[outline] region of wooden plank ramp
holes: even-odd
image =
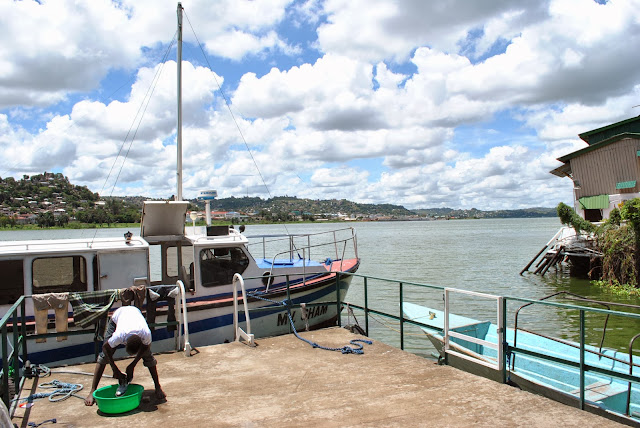
[[[314,348],[292,335],[257,339],[258,346],[253,348],[239,342],[199,348],[191,358],[179,353],[157,355],[160,380],[167,397],[166,402],[157,403],[153,395],[153,383],[146,368],[140,363],[136,368],[134,382],[146,386],[140,408],[122,415],[107,416],[98,411],[97,406],[86,407],[82,399],[74,397],[55,403],[41,398],[29,409],[18,409],[12,421],[18,426],[27,428],[29,422],[38,423],[51,418],[57,418],[57,425],[46,424],[41,427],[115,427],[128,426],[151,427],[299,427],[380,427],[469,426],[544,427],[557,426],[581,428],[619,426],[616,422],[446,366],[438,366],[434,362],[375,341],[370,345],[364,345],[364,355],[346,354]],[[305,338],[327,347],[342,347],[357,337],[341,327],[302,333]],[[40,383],[56,380],[71,383],[82,383],[86,389],[79,394],[83,396],[90,387],[91,377],[80,374],[55,373],[55,367],[51,376],[39,379]],[[65,370],[93,373],[94,363],[59,368]],[[100,387],[114,383],[113,379],[103,378]],[[28,382],[22,397],[32,393]],[[117,363],[124,369],[127,359]],[[112,373],[108,366],[104,373]]]

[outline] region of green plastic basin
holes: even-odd
[[[93,395],[100,411],[111,414],[125,413],[138,407],[141,401],[142,392],[144,391],[144,386],[137,384],[129,384],[127,390],[122,396],[117,397],[115,396],[118,386],[117,384],[100,388],[93,392]]]

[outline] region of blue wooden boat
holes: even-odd
[[[546,358],[527,355],[521,352],[510,353],[506,362],[508,383],[520,388],[577,407],[580,399],[580,368],[558,362],[561,360],[580,363],[580,344],[519,329],[508,328],[506,332],[506,343],[512,347],[543,354]],[[463,370],[498,381],[502,381],[502,372],[497,365],[498,352],[495,348],[472,342],[477,339],[497,345],[498,337],[496,325],[488,321],[481,321],[449,313],[449,331],[470,336],[470,340],[449,336],[449,349],[457,351],[446,355],[446,363]],[[585,375],[585,409],[625,423],[637,424],[640,420],[640,388],[638,384],[593,372],[588,370]],[[404,302],[403,309],[406,318],[427,325],[421,327],[444,361],[445,340],[443,336],[445,316],[444,312],[415,304]],[[640,369],[625,352],[585,345],[585,364],[623,374],[638,374]]]

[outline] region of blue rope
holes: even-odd
[[[35,399],[45,398],[48,397],[51,402],[63,401],[83,389],[83,384],[64,383],[57,380],[52,381],[38,385],[42,388],[55,388],[55,390],[51,392],[34,393],[25,398],[21,398],[20,401],[26,401],[31,402]]]
[[[287,313],[293,332],[296,337],[312,346],[312,347],[330,351],[339,351],[344,354],[364,354],[363,345],[357,342],[370,345],[374,342],[370,340],[362,339],[355,339],[350,341],[350,344],[356,347],[345,346],[337,348],[325,347],[300,336],[295,327],[291,312],[291,300],[283,301],[276,301],[260,296],[258,296],[256,292],[248,292],[249,296],[281,306],[286,307]]]

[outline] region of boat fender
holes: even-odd
[[[331,258],[326,258],[325,263],[324,261],[325,265],[331,265],[332,263],[332,262]]]

